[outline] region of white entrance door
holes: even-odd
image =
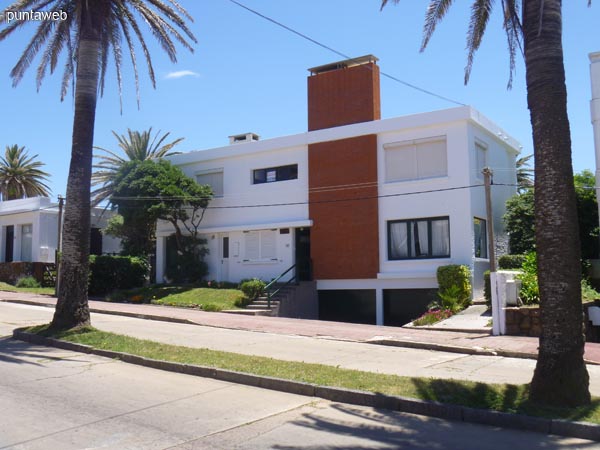
[[[226,234],[221,234],[219,238],[219,246],[220,266],[219,281],[229,281],[229,236]]]

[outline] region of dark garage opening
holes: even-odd
[[[367,324],[376,324],[376,297],[375,290],[318,290],[319,310],[319,319],[323,320],[356,323]]]
[[[401,326],[406,324],[417,318],[427,311],[427,305],[436,299],[436,295],[437,289],[392,289],[390,290],[383,290],[384,310],[384,325],[389,326]]]

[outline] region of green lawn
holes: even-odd
[[[455,380],[445,380],[428,378],[406,377],[347,369],[319,364],[283,361],[269,358],[203,349],[196,349],[159,343],[100,331],[89,327],[60,333],[54,336],[67,341],[89,345],[95,348],[123,352],[154,359],[219,368],[252,374],[274,377],[326,386],[338,387],[440,402],[505,412],[589,422],[600,424],[600,398],[594,398],[591,405],[578,408],[550,408],[530,403],[527,399],[528,385],[489,384]],[[48,335],[47,325],[29,328],[29,332]]]
[[[12,285],[4,282],[0,282],[0,291],[19,292],[25,292],[39,294],[54,295],[55,291],[54,287],[38,288],[19,288]]]
[[[106,300],[119,302],[126,301],[134,303],[150,303],[162,305],[182,307],[196,308],[208,311],[219,311],[229,309],[235,309],[239,308],[244,297],[243,293],[236,289],[226,289],[200,288],[188,286],[167,286],[157,285],[132,290],[116,292],[107,296]]]

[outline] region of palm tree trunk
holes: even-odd
[[[92,162],[92,154],[99,71],[98,65],[100,48],[100,41],[95,38],[91,25],[84,26],[85,17],[82,21],[82,35],[78,50],[76,82],[74,124],[72,139],[72,150],[66,196],[67,200],[64,214],[63,251],[60,266],[58,300],[51,328],[56,329],[65,329],[90,324],[90,317],[87,294],[88,286],[90,231],[90,186]]]
[[[561,0],[524,0],[523,5],[523,26],[528,102],[532,125],[535,156],[535,217],[542,330],[540,338],[538,359],[531,385],[530,397],[533,401],[564,406],[572,406],[590,403],[589,378],[583,359],[584,345],[580,276],[580,248],[572,167],[570,131],[566,102],[567,98],[561,38],[562,34]]]

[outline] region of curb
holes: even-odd
[[[129,363],[151,368],[213,379],[294,394],[321,398],[330,401],[384,409],[462,422],[479,424],[591,440],[600,441],[600,425],[583,422],[574,422],[557,419],[549,419],[480,409],[428,401],[334,387],[321,386],[307,383],[232,371],[210,367],[162,361],[114,351],[97,349],[87,345],[78,344],[28,333],[16,328],[13,332],[13,338],[34,344],[50,346],[66,350],[116,359]]]

